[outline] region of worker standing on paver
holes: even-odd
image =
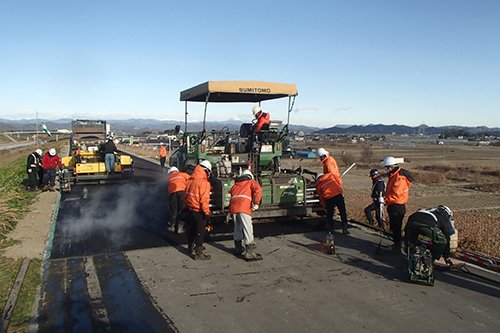
[[[333,173],[326,174],[318,174],[316,178],[316,192],[317,192],[322,206],[326,211],[326,220],[322,220],[316,227],[318,230],[324,228],[326,224],[328,224],[332,233],[334,233],[334,224],[333,217],[335,206],[339,209],[341,219],[343,234],[347,235],[351,233],[347,229],[348,222],[345,201],[343,196],[342,185],[343,183],[341,178]]]
[[[229,207],[229,211],[234,223],[234,231],[233,235],[235,246],[235,254],[238,255],[245,253],[245,258],[247,261],[262,260],[262,255],[255,253],[255,247],[252,220],[252,211],[258,210],[262,195],[262,188],[258,182],[254,180],[253,173],[249,170],[245,170],[240,177],[238,177],[229,192],[231,195],[231,199]],[[242,243],[243,238],[245,243],[245,248],[243,248]]]
[[[336,175],[338,177],[340,177],[340,175],[337,163],[335,159],[331,156],[330,155],[328,151],[327,152],[324,148],[320,148],[317,150],[317,154],[323,164],[323,174],[327,174],[332,173]]]
[[[179,215],[185,207],[184,200],[186,185],[187,180],[189,179],[190,175],[184,172],[180,172],[177,167],[173,166],[168,171],[169,176],[168,181],[169,203],[169,208],[170,218],[168,230],[166,231],[178,233],[183,233],[185,232],[183,224],[180,224]]]
[[[108,174],[113,174],[115,169],[114,162],[115,164],[115,152],[117,152],[117,148],[111,136],[109,136],[107,141],[102,147],[102,152],[105,158],[105,172]]]
[[[195,254],[195,260],[208,260],[212,257],[203,253],[204,248],[203,243],[206,227],[208,221],[210,216],[210,210],[209,206],[211,185],[208,179],[210,175],[212,167],[210,162],[207,160],[202,160],[195,168],[192,174],[186,183],[186,189],[184,198],[186,208],[188,208],[190,213],[188,218],[187,233],[189,250],[191,254]]]
[[[56,167],[62,168],[61,160],[53,147],[44,156],[42,162],[43,167],[44,171],[44,185],[43,190],[46,191],[46,190],[55,191],[55,189]]]
[[[31,191],[35,191],[39,185],[38,175],[39,169],[41,166],[42,151],[41,149],[37,149],[27,157],[27,163],[28,185],[28,190]]]
[[[159,154],[156,156],[160,158],[161,172],[164,172],[165,170],[165,165],[167,154],[167,150],[163,142],[161,142],[160,145],[159,150]]]
[[[371,195],[373,202],[368,206],[364,209],[365,214],[370,224],[374,226],[374,220],[372,214],[375,210],[375,216],[379,227],[383,229],[383,224],[382,213],[384,206],[385,188],[385,184],[378,169],[373,168],[370,172],[369,176],[371,177],[372,181],[372,193]]]
[[[390,228],[393,234],[394,248],[395,251],[400,252],[401,250],[402,226],[404,217],[406,213],[406,207],[405,205],[408,200],[409,194],[409,186],[412,186],[413,175],[408,171],[399,167],[395,158],[391,156],[385,158],[382,162],[389,176],[384,200],[387,207],[390,223]]]

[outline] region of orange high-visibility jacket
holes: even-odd
[[[160,146],[159,154],[156,156],[161,157],[167,157],[167,151],[165,146]]]
[[[190,175],[184,172],[173,171],[169,176],[168,181],[168,190],[169,194],[172,193],[180,191],[185,191],[186,187],[186,183],[189,178],[190,178]]]
[[[316,192],[318,193],[322,207],[326,209],[326,199],[329,199],[343,193],[342,189],[341,187],[343,183],[341,178],[333,173],[324,174],[316,183]]]
[[[385,199],[385,205],[398,204],[405,204],[408,200],[409,192],[409,188],[412,184],[408,178],[400,174],[401,168],[400,168],[390,175],[386,188]]]
[[[236,213],[244,213],[252,216],[252,205],[257,205],[260,203],[262,196],[262,188],[258,182],[246,176],[243,176],[236,179],[235,183],[232,187],[229,192],[231,195],[231,199],[229,207],[230,214],[232,215]]]
[[[270,123],[270,115],[269,113],[261,112],[260,115],[257,116],[257,123],[253,125],[253,129],[254,131],[258,131],[261,130],[264,125]]]
[[[210,183],[208,180],[207,174],[201,165],[197,165],[194,170],[193,173],[187,181],[186,184],[185,197],[184,195],[185,204],[187,208],[193,211],[202,212],[206,215],[210,214],[209,202],[210,200]]]
[[[323,172],[325,175],[331,173],[335,174],[336,176],[340,177],[338,166],[335,159],[332,156],[328,155],[326,155],[328,156],[321,161],[323,164]]]

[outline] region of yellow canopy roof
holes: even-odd
[[[295,84],[289,84],[255,81],[208,81],[192,88],[185,90],[180,93],[180,101],[190,101],[205,102],[208,94],[208,102],[217,102],[221,103],[228,102],[257,102],[285,97],[298,95],[297,89]]]

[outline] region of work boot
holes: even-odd
[[[175,225],[172,223],[170,223],[167,229],[168,232],[170,232],[174,233],[175,231]]]
[[[255,252],[255,244],[247,244],[246,247],[245,255],[245,259],[248,261],[252,261],[261,260],[263,259],[261,255],[256,253]]]
[[[235,246],[235,255],[239,255],[243,254],[245,250],[242,244],[242,242],[240,239],[239,241],[235,240],[234,242]]]
[[[181,223],[178,224],[177,233],[180,234],[184,234],[186,232],[184,223],[179,222]]]
[[[55,192],[56,190],[54,186],[53,186],[48,189],[52,192]]]
[[[42,191],[45,191],[49,190],[49,186],[47,185],[45,185],[42,189]]]
[[[349,235],[350,233],[346,225],[345,227],[344,225],[343,230],[343,234],[345,235]]]
[[[200,248],[196,247],[196,254],[194,259],[197,260],[210,260],[211,258],[211,256],[203,253],[204,248],[202,245]]]

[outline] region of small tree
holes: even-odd
[[[349,166],[356,161],[355,157],[352,153],[348,152],[345,152],[341,157],[341,159],[343,163],[344,166]]]
[[[374,155],[373,151],[369,145],[365,145],[363,148],[363,150],[361,152],[361,162],[367,163],[370,164],[374,162]]]

